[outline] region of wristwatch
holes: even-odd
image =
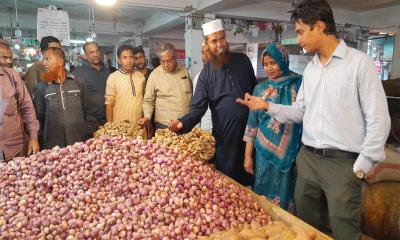
[[[355,173],[356,177],[361,180],[364,180],[366,176],[366,173],[365,172],[361,170],[357,170]]]

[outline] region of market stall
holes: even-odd
[[[16,158],[10,162],[0,164],[0,223],[1,239],[180,239],[195,239],[206,236],[216,240],[225,231],[238,231],[244,239],[252,239],[253,233],[263,233],[259,237],[289,236],[284,239],[330,239],[330,238],[286,212],[219,173],[203,161],[192,158],[190,152],[179,154],[188,136],[183,136],[178,141],[183,145],[179,146],[175,143],[175,150],[166,146],[171,145],[170,138],[162,134],[154,142],[124,136],[103,136],[62,148],[55,147],[51,150],[45,150],[28,158]],[[202,147],[199,139],[210,138],[209,134],[195,129],[191,136],[198,141],[197,146]]]

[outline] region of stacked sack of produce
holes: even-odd
[[[191,157],[196,160],[205,161],[209,161],[214,156],[215,152],[215,140],[211,133],[195,127],[192,131],[186,134],[179,135],[166,129],[161,129],[157,130],[153,139],[153,143],[157,143],[175,150],[187,155]]]

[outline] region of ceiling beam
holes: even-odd
[[[106,7],[96,4],[94,0],[53,0],[54,4],[53,5],[64,5],[78,4],[92,6],[96,5],[97,7],[107,9],[107,8],[112,9],[116,6],[119,7],[124,6],[134,6],[151,8],[160,9],[183,11],[187,6],[187,4],[192,2],[193,1],[183,0],[154,0],[150,1],[146,0],[121,0],[117,1],[116,5],[110,7]]]
[[[362,13],[362,25],[368,27],[369,27],[377,31],[379,31],[380,28],[382,32],[388,32],[393,34],[398,32],[398,30],[400,27],[400,4],[399,6],[395,6],[391,7],[368,11]]]
[[[241,6],[247,4],[251,4],[255,2],[258,2],[260,0],[198,0],[200,1],[195,1],[194,6],[195,10],[200,12],[213,13],[222,10]]]
[[[216,12],[214,13],[218,16],[230,17],[234,18],[255,19],[275,21],[290,22],[290,14],[288,11],[292,10],[292,4],[287,2],[265,1],[254,0],[250,2],[253,4],[248,4],[244,5],[240,4],[240,6],[228,8]],[[341,10],[337,9],[333,9],[335,17],[336,23],[342,23],[361,24],[361,14],[353,11]]]
[[[146,0],[124,0],[126,1],[121,1],[117,4],[127,6],[136,6],[153,8],[160,9],[183,11],[184,11],[187,6],[188,2],[187,0],[154,0],[150,1]]]
[[[137,24],[131,24],[120,22],[116,26],[114,30],[114,24],[111,22],[95,21],[95,29],[96,33],[100,34],[121,35],[131,35],[136,34],[132,31],[137,28]],[[37,16],[33,15],[19,14],[19,25],[23,31],[24,29],[28,30],[32,30],[36,31],[37,25]],[[87,33],[89,30],[89,24],[88,20],[74,19],[69,18],[70,31],[76,33]],[[0,29],[6,29],[10,28],[10,17],[8,13],[0,12]],[[15,21],[12,26],[14,27],[16,26]]]
[[[145,23],[142,29],[142,34],[146,36],[169,29],[182,24],[185,22],[185,17],[183,13],[179,14],[180,13],[168,13],[162,12],[164,13],[158,13],[153,15],[145,20]]]

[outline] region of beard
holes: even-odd
[[[49,83],[50,82],[59,80],[61,84],[62,83],[65,81],[66,71],[62,66],[59,67],[51,71],[46,71],[41,74],[41,76],[42,80]]]
[[[13,64],[11,63],[3,63],[5,64],[0,64],[1,67],[13,68]]]
[[[220,69],[225,65],[226,65],[230,63],[230,56],[229,47],[227,44],[227,49],[225,50],[226,51],[217,55],[210,51],[209,50],[210,57],[210,61],[215,68]]]
[[[143,70],[145,68],[145,64],[137,64],[133,67],[138,70]]]

